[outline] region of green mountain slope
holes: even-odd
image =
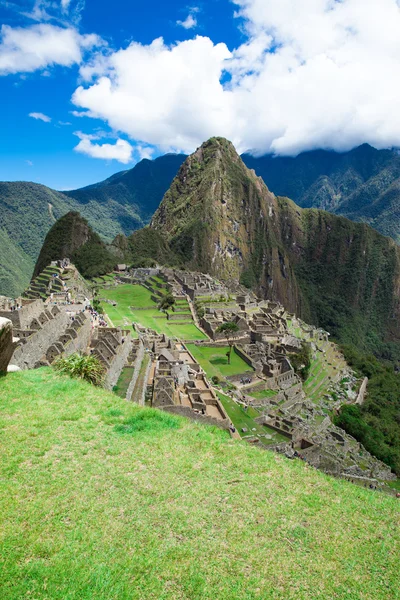
[[[55,375],[50,369],[19,372],[0,379],[1,519],[0,553],[1,559],[0,597],[6,600],[27,598],[59,600],[149,600],[160,599],[221,600],[305,600],[310,598],[361,599],[385,600],[398,597],[398,500],[327,476],[301,463],[231,440],[227,434],[154,410],[142,409],[88,384]]]
[[[95,228],[97,232],[109,241],[119,233],[128,234],[148,223],[186,156],[174,154],[163,156],[152,161],[144,159],[132,169],[116,174],[104,181],[78,190],[63,192],[69,197],[78,201],[81,206],[81,213],[93,224],[97,221]],[[110,215],[111,218],[103,218],[104,214]]]
[[[323,211],[303,210],[287,199],[274,196],[260,179],[246,167],[231,143],[219,138],[213,138],[186,160],[154,216],[150,227],[166,239],[172,252],[187,268],[203,270],[223,279],[238,280],[254,288],[264,297],[278,300],[295,313],[335,334],[342,341],[352,341],[362,348],[380,352],[388,344],[400,342],[400,248],[390,239],[384,237],[365,224],[358,224]]]
[[[27,285],[32,275],[35,261],[38,256],[46,234],[52,225],[76,203],[59,193],[44,186],[32,183],[20,182],[0,183],[0,294],[11,295],[18,295]]]
[[[266,156],[258,158],[247,155],[242,157],[246,165],[262,177],[269,188],[279,195],[291,197],[298,205],[307,208],[318,208],[342,215],[356,221],[365,221],[385,235],[391,236],[395,241],[400,242],[400,154],[394,150],[378,150],[366,144],[342,154],[334,152],[318,150],[301,154],[295,158]]]
[[[33,277],[39,275],[52,261],[69,258],[84,277],[93,277],[110,272],[114,267],[117,261],[115,256],[111,253],[110,249],[93,230],[85,219],[78,212],[69,212],[58,220],[47,234],[33,272]]]

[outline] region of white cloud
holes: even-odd
[[[400,93],[400,7],[396,0],[241,0],[232,0],[237,10],[238,24],[247,34],[246,42],[231,53],[225,44],[215,44],[208,38],[202,36],[167,47],[160,38],[147,47],[136,43],[108,55],[97,55],[80,69],[85,83],[74,92],[73,103],[90,117],[103,119],[114,129],[126,134],[143,146],[156,145],[162,150],[192,151],[199,143],[213,135],[223,135],[231,139],[239,150],[253,149],[257,153],[271,152],[290,154],[317,147],[329,147],[343,151],[366,141],[378,147],[400,146],[400,113],[397,106]]]
[[[124,164],[127,164],[132,161],[133,147],[125,140],[118,138],[115,144],[94,144],[93,141],[103,137],[102,134],[84,134],[81,132],[74,133],[80,138],[80,142],[74,149],[75,151],[89,156],[95,158],[110,160],[114,159]]]
[[[71,2],[71,0],[61,0],[61,7],[63,12],[67,12],[70,4]]]
[[[153,157],[155,150],[154,148],[143,146],[145,147],[138,145],[135,149],[140,160],[147,159],[151,160]]]
[[[197,19],[190,13],[184,21],[179,20],[175,23],[180,26],[188,30],[191,29],[195,28],[197,25]]]
[[[225,60],[232,55],[224,44],[214,45],[208,38],[199,37],[170,47],[166,46],[160,38],[148,46],[133,43],[126,49],[110,54],[105,65],[103,56],[100,61],[103,75],[97,78],[96,82],[87,88],[80,86],[73,95],[73,102],[81,109],[87,109],[87,115],[106,120],[112,129],[123,132],[141,144],[159,146],[165,150],[192,150],[200,140],[229,130],[233,116],[230,112],[226,98],[231,94],[224,91],[219,81]],[[97,66],[94,60],[93,69]]]
[[[85,6],[85,0],[35,0],[33,5],[32,10],[23,12],[21,14],[29,19],[33,20],[40,23],[52,21],[62,25],[67,26],[71,23],[78,24],[81,18],[81,14]]]
[[[34,163],[30,160],[27,160],[25,161],[28,166],[33,167]]]
[[[30,114],[29,112],[29,117],[33,118],[37,120],[40,120],[44,122],[49,123],[51,122],[51,117],[43,113],[37,112],[31,112]]]
[[[89,50],[96,46],[100,46],[102,42],[100,38],[94,34],[81,35],[73,28],[65,28],[43,23],[24,28],[20,27],[13,28],[4,24],[1,28],[0,37],[0,75],[31,72],[44,69],[54,65],[70,66],[81,63],[84,51]]]

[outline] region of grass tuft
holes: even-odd
[[[121,424],[115,426],[115,430],[119,433],[128,434],[143,432],[149,432],[156,433],[168,429],[174,429],[180,426],[179,420],[175,417],[167,413],[163,413],[160,411],[155,412],[154,410],[144,408],[144,409],[131,416]]]

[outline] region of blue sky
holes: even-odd
[[[44,76],[42,71],[27,74],[23,73],[11,74],[0,78],[0,96],[6,109],[0,112],[0,180],[26,180],[42,183],[56,189],[71,189],[99,181],[118,171],[131,167],[135,161],[126,165],[114,160],[99,160],[72,151],[78,141],[73,132],[83,129],[90,134],[98,128],[109,130],[102,120],[83,124],[81,119],[71,115],[74,108],[70,99],[77,86],[79,69],[77,65],[70,68],[58,67],[51,68]],[[190,5],[179,0],[143,2],[136,0],[115,0],[111,3],[104,0],[87,0],[80,16],[79,28],[81,32],[96,33],[106,40],[114,48],[125,46],[134,40],[146,44],[161,36],[170,44],[193,37],[193,32],[176,24],[178,20],[184,21],[190,13]],[[197,33],[209,35],[216,41],[228,40],[232,48],[239,43],[242,35],[233,16],[235,8],[228,0],[207,0],[207,3],[195,3],[202,10],[196,14],[200,24],[196,29]],[[16,27],[33,25],[34,21],[23,14],[33,9],[34,2],[21,1],[7,6],[0,5],[0,23]],[[42,113],[51,117],[51,122],[47,123],[28,116],[32,112]]]
[[[99,181],[120,170],[131,168],[138,160],[171,151],[190,152],[211,135],[224,135],[233,141],[239,151],[293,155],[318,147],[344,151],[367,141],[378,148],[400,146],[400,118],[397,113],[400,94],[400,0],[272,0],[211,0],[189,3],[178,0],[140,2],[136,0],[3,0],[0,6],[0,91],[3,109],[0,113],[0,180],[27,180],[43,183],[57,189],[71,189]]]

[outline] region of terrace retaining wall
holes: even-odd
[[[45,323],[43,327],[27,339],[26,343],[16,349],[12,359],[12,363],[25,370],[34,368],[35,364],[42,359],[49,347],[57,341],[70,323],[70,317],[63,311],[56,315],[52,320]]]

